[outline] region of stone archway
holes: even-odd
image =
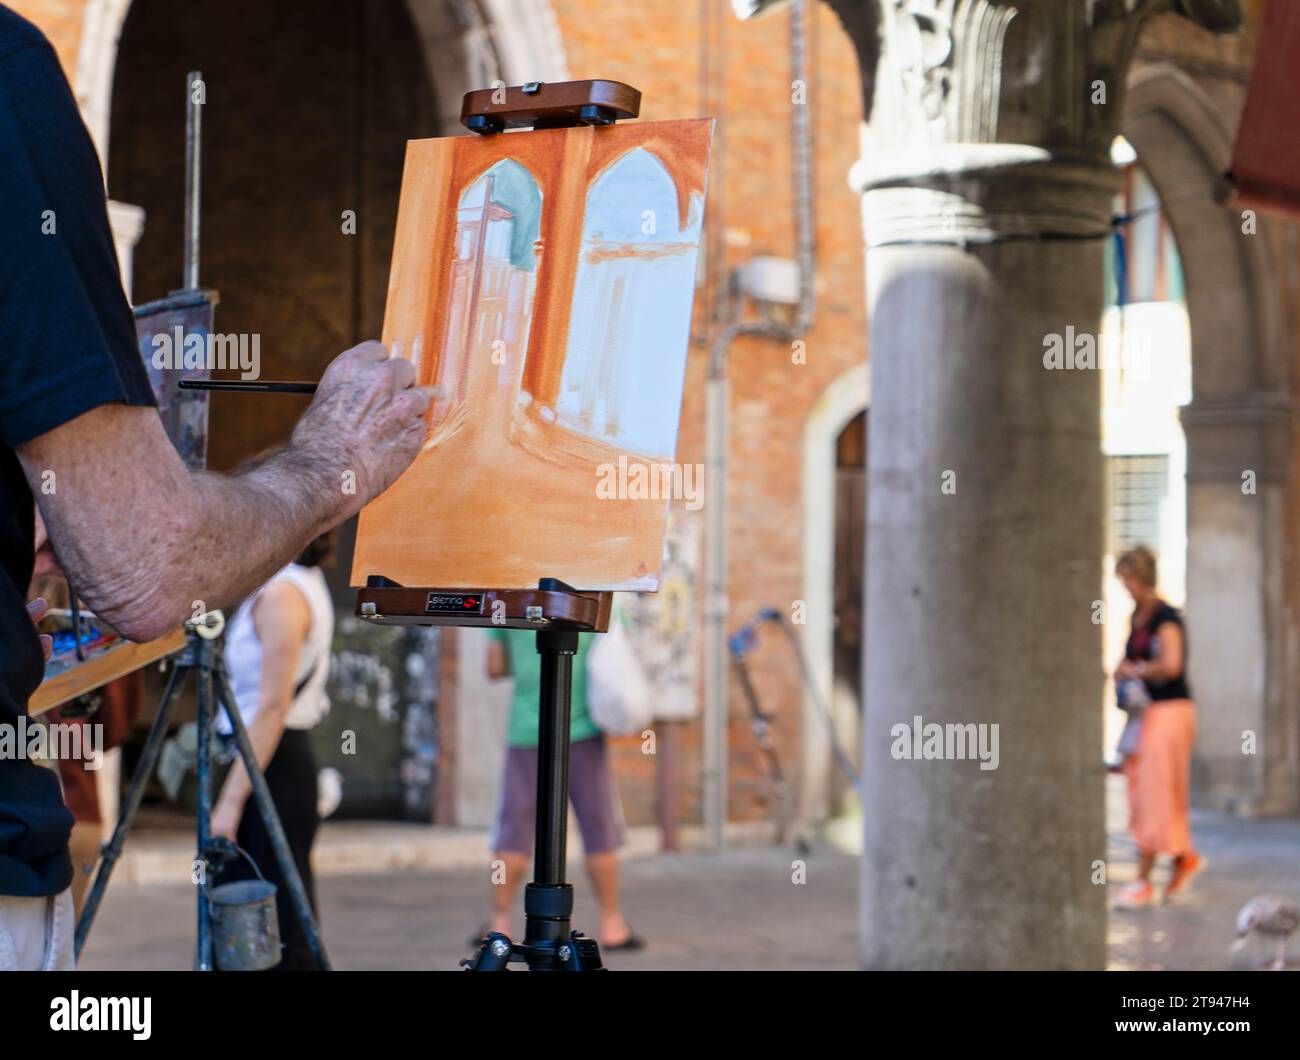
[[[406,0],[428,71],[436,71],[441,128],[449,134],[459,130],[459,103],[465,92],[488,85],[498,78],[511,83],[566,80],[568,75],[562,37],[549,0],[477,0],[455,7],[446,0]],[[119,40],[133,0],[86,0],[82,12],[82,29],[71,83],[107,180],[109,168],[110,122]],[[146,219],[137,206],[110,201],[110,213],[126,290],[132,290],[132,254]]]
[[[864,363],[843,374],[826,388],[811,409],[805,421],[803,451],[803,597],[806,608],[806,623],[801,632],[810,672],[829,710],[832,689],[834,628],[835,456],[837,439],[851,420],[869,406],[870,388],[868,366]],[[802,763],[799,803],[799,820],[812,825],[826,821],[830,810],[832,751],[826,725],[811,694],[804,689],[801,727]]]
[[[1296,725],[1287,691],[1296,687],[1288,668],[1286,628],[1291,614],[1284,575],[1292,557],[1285,531],[1290,492],[1294,403],[1288,388],[1278,290],[1264,221],[1257,236],[1244,234],[1242,216],[1215,201],[1214,187],[1230,163],[1233,139],[1227,119],[1199,85],[1178,67],[1163,63],[1136,69],[1129,82],[1123,130],[1156,188],[1178,243],[1185,273],[1192,342],[1193,400],[1181,414],[1188,445],[1187,500],[1188,535],[1187,610],[1190,673],[1199,708],[1199,732],[1194,767],[1194,791],[1200,802],[1248,814],[1288,813],[1297,809]],[[1243,752],[1243,733],[1257,734],[1258,753]],[[1243,491],[1244,474],[1253,473],[1255,493]]]
[[[496,77],[513,84],[531,80],[554,81],[568,79],[567,64],[558,24],[548,0],[482,0],[458,6],[457,11],[445,0],[407,0],[410,15],[420,34],[426,65],[438,83],[440,100],[446,101],[442,124],[449,133],[457,130],[459,102],[464,92],[490,84]],[[87,0],[83,12],[81,37],[72,83],[82,114],[107,173],[112,91],[119,38],[132,0]]]

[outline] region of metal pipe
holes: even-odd
[[[726,477],[729,384],[725,374],[718,378],[710,377],[707,384],[706,440],[706,474],[713,501],[706,506],[706,593],[704,618],[705,668],[702,749],[702,807],[707,846],[715,851],[723,847],[727,792],[726,632],[727,590],[726,567],[726,500],[718,485],[725,487]]]
[[[201,171],[202,139],[202,108],[206,90],[200,71],[191,71],[186,76],[187,92],[185,205],[183,284],[184,289],[197,290],[199,285]]]
[[[800,275],[800,295],[792,325],[788,326],[769,321],[733,322],[720,332],[710,350],[706,419],[706,476],[712,500],[706,514],[705,686],[704,691],[702,798],[706,842],[710,849],[720,850],[724,844],[727,796],[727,636],[726,630],[728,587],[726,537],[729,434],[729,385],[727,377],[727,355],[735,339],[748,335],[768,337],[789,344],[812,329],[814,318],[815,226],[813,208],[813,179],[811,101],[807,93],[806,0],[794,0],[790,7],[790,49],[793,80],[804,85],[804,102],[792,104],[792,150],[796,256]]]

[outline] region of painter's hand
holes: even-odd
[[[426,432],[426,415],[434,388],[414,386],[415,372],[409,360],[389,357],[387,349],[379,342],[367,341],[344,352],[329,365],[322,378],[314,400],[293,431],[292,446],[314,461],[324,460],[339,480],[341,519],[353,514],[397,479],[418,453]]]
[[[48,610],[48,602],[43,598],[37,598],[26,605],[28,613],[34,624],[38,624]],[[40,634],[39,637],[44,658],[48,660],[52,653],[53,638],[46,634]]]

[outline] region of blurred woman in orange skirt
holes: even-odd
[[[1196,727],[1195,709],[1185,675],[1187,648],[1183,620],[1178,611],[1156,594],[1156,560],[1150,549],[1139,547],[1124,553],[1116,563],[1116,573],[1136,603],[1125,657],[1115,672],[1116,684],[1133,679],[1142,680],[1150,701],[1143,712],[1136,751],[1128,755],[1121,767],[1127,778],[1131,830],[1139,851],[1138,879],[1120,893],[1115,908],[1130,909],[1150,904],[1156,896],[1150,877],[1158,855],[1173,857],[1172,872],[1163,894],[1164,901],[1184,890],[1206,863],[1192,846],[1189,821],[1189,774]]]

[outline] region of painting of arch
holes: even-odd
[[[406,586],[453,588],[527,588],[550,576],[585,590],[658,590],[669,507],[699,487],[698,479],[677,466],[676,448],[697,272],[712,121],[699,119],[413,141],[408,145],[383,336],[393,354],[413,361],[420,384],[437,386],[423,449],[405,475],[361,512],[352,572],[354,586],[377,574]]]

